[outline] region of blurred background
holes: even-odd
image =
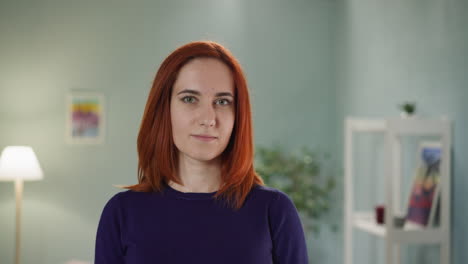
[[[119,191],[113,184],[133,184],[137,182],[136,139],[147,96],[157,69],[164,58],[178,46],[194,40],[215,40],[231,50],[243,66],[251,92],[256,144],[266,146],[279,143],[290,152],[305,146],[331,155],[329,166],[335,171],[336,181],[327,216],[318,222],[321,233],[307,232],[310,262],[332,264],[343,262],[343,124],[347,115],[377,118],[400,115],[399,104],[407,100],[416,101],[418,114],[429,117],[443,115],[454,121],[452,167],[452,232],[451,243],[452,263],[461,264],[468,260],[468,228],[465,224],[468,217],[468,207],[464,199],[468,186],[468,141],[465,137],[467,129],[468,95],[468,0],[401,0],[387,1],[365,0],[238,0],[116,1],[0,0],[0,149],[12,145],[29,145],[33,148],[44,171],[44,180],[25,183],[22,213],[22,263],[46,264],[69,263],[74,260],[93,263],[96,228],[103,206],[112,195]],[[72,91],[101,92],[105,99],[106,129],[103,144],[67,144],[65,137],[67,106],[66,97]],[[13,263],[15,231],[15,192],[13,182],[0,182],[0,264]],[[383,263],[380,254],[371,254],[383,246],[372,237],[361,234],[362,241],[355,253],[356,263]],[[412,252],[404,255],[404,263],[439,263],[433,249],[417,246]],[[332,221],[338,226],[333,231],[324,223]]]

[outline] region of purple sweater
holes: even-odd
[[[272,263],[287,264],[307,264],[308,260],[304,231],[297,210],[291,199],[283,192],[273,188],[256,185],[248,195],[242,208],[237,211],[221,206],[212,196],[216,193],[183,193],[166,185],[163,192],[142,193],[128,190],[115,194],[106,204],[102,212],[97,230],[95,249],[95,264],[199,264],[268,264]]]

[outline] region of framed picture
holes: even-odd
[[[101,144],[104,142],[105,124],[105,118],[104,111],[105,107],[103,94],[94,92],[72,92],[67,96],[66,127],[66,141],[70,144]]]
[[[440,173],[441,151],[441,142],[422,142],[418,149],[418,165],[415,172],[415,176],[410,194],[406,219],[405,228],[416,227],[423,227],[432,226],[436,220],[436,213],[439,201],[440,191]]]

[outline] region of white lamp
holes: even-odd
[[[35,154],[31,147],[25,146],[7,146],[2,152],[0,159],[0,181],[15,181],[16,207],[16,240],[15,249],[16,253],[15,258],[15,263],[20,264],[20,234],[21,212],[21,206],[23,187],[23,181],[39,180],[43,179],[43,173]]]

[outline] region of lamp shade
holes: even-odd
[[[32,148],[28,146],[7,146],[2,152],[0,159],[0,181],[12,181],[17,179],[21,179],[26,181],[35,180],[39,180],[43,179],[43,172],[38,161],[36,156]]]

